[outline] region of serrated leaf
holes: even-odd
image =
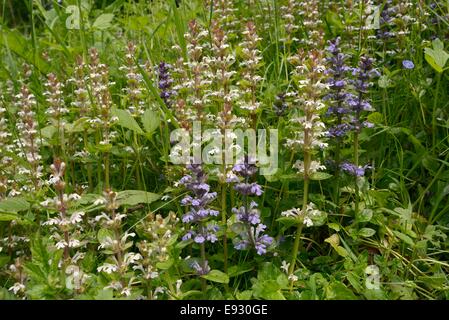
[[[132,206],[143,203],[148,204],[149,204],[161,198],[161,195],[153,193],[140,190],[126,190],[117,193],[117,203],[120,205],[127,205]]]
[[[143,135],[144,133],[140,126],[139,126],[137,122],[127,110],[124,110],[113,107],[112,110],[112,114],[118,118],[118,125],[131,130],[139,134]]]
[[[203,278],[210,281],[215,282],[227,284],[229,283],[229,276],[226,274],[218,270],[212,270],[207,274],[202,276],[202,278]]]
[[[94,23],[93,22],[92,28],[102,30],[109,28],[112,24],[111,23],[114,17],[114,14],[106,13],[107,14],[102,14],[99,16],[97,18]]]

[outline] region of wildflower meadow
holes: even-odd
[[[449,296],[449,4],[446,0],[75,0],[0,0],[0,299],[15,300],[199,300],[447,300]]]

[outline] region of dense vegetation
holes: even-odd
[[[449,1],[351,0],[210,0],[206,1],[82,0],[1,0],[0,9],[0,299],[447,299],[449,295],[449,200],[449,84],[448,73]],[[249,148],[223,144],[229,131],[265,129],[271,150],[269,156],[252,158]],[[206,147],[211,140],[221,142],[204,152],[216,163],[173,163],[173,156],[191,147]],[[185,147],[177,143],[174,131],[194,135]],[[240,152],[232,164],[219,162],[229,150]],[[197,124],[211,136],[198,138]],[[277,158],[276,171],[263,170]],[[275,140],[268,139],[270,132],[278,132]]]

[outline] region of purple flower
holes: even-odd
[[[243,229],[234,240],[234,247],[238,250],[245,250],[253,247],[259,255],[265,254],[267,252],[267,248],[274,240],[270,237],[261,233],[266,229],[265,225],[261,224],[260,212],[257,208],[257,203],[254,201],[249,202],[248,197],[251,196],[258,196],[262,195],[263,191],[261,186],[255,182],[251,183],[248,181],[252,176],[256,174],[257,170],[256,166],[250,162],[246,156],[245,162],[234,165],[233,171],[245,181],[234,184],[234,189],[243,196],[243,203],[244,205],[238,208],[233,208],[232,212],[236,214],[238,223],[243,224],[244,228]]]
[[[202,267],[199,262],[195,260],[190,265],[191,268],[199,275],[205,275],[209,273],[210,272],[210,268],[207,260],[204,260]]]
[[[242,177],[246,178],[255,175],[257,171],[257,167],[252,163],[255,161],[246,157],[243,163],[238,163],[233,167],[233,171],[238,174]]]
[[[243,195],[254,196],[258,196],[262,195],[263,191],[261,187],[261,186],[256,183],[239,183],[234,186],[234,189],[238,192]]]
[[[414,69],[415,66],[413,62],[409,60],[404,60],[403,59],[402,64],[405,69]]]
[[[170,88],[172,88],[173,80],[170,74],[170,70],[172,67],[171,65],[161,61],[158,67],[158,87],[160,91],[160,96],[161,98],[168,107],[170,107],[171,101],[170,101],[172,96],[176,93],[175,91]]]
[[[348,162],[345,162],[341,164],[341,169],[349,174],[357,177],[361,177],[365,175],[365,171],[368,169],[371,169],[372,167],[368,165],[362,166],[364,167],[357,166],[353,164]]]
[[[183,240],[188,240],[193,238],[194,242],[201,244],[206,241],[213,242],[217,240],[215,234],[219,227],[204,227],[205,222],[211,217],[217,216],[220,213],[216,210],[208,208],[209,204],[216,198],[217,194],[216,192],[210,192],[210,186],[206,183],[207,179],[207,176],[200,165],[189,165],[188,168],[192,173],[180,179],[178,183],[185,186],[193,194],[187,195],[179,202],[184,206],[190,206],[189,211],[182,216],[182,221],[185,223],[192,223],[191,229],[183,236]]]
[[[260,218],[259,211],[257,208],[257,204],[253,201],[252,201],[249,208],[242,206],[239,209],[235,208],[232,209],[232,212],[236,214],[239,221],[244,223],[248,223],[254,225],[255,225],[261,222]]]
[[[273,104],[273,108],[275,112],[275,113],[278,117],[282,116],[285,112],[287,110],[288,106],[286,102],[286,97],[285,93],[281,93],[277,95],[276,94],[275,100]]]

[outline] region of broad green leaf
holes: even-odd
[[[255,268],[247,264],[242,264],[244,265],[239,265],[231,266],[228,270],[228,274],[230,278],[233,277],[240,275],[253,270]]]
[[[107,13],[105,14],[101,14],[95,21],[92,26],[93,28],[103,30],[108,28],[111,27],[111,23],[114,17],[114,14]]]
[[[328,227],[338,232],[339,230],[340,232],[340,225],[336,223],[328,223]]]
[[[9,51],[13,52],[22,58],[28,63],[33,65],[39,69],[44,74],[48,73],[49,67],[48,63],[39,55],[34,54],[30,47],[31,41],[21,34],[19,30],[9,30],[3,23],[1,27],[0,38],[0,45],[2,45]]]
[[[0,212],[3,213],[16,213],[22,211],[28,210],[30,207],[30,205],[27,201],[22,198],[16,197],[18,198],[13,198],[7,199],[0,201]]]
[[[140,190],[126,190],[117,193],[117,203],[120,205],[126,205],[133,206],[138,204],[143,203],[149,204],[161,198],[162,197],[158,194],[152,193]]]
[[[449,54],[444,50],[444,46],[443,42],[439,39],[436,39],[432,42],[433,48],[425,48],[425,58],[428,63],[439,73],[442,73],[449,57]]]
[[[357,221],[360,222],[368,222],[372,219],[373,213],[372,209],[366,208],[364,209],[358,213],[357,217]]]
[[[86,117],[82,117],[73,122],[74,123],[68,124],[66,126],[67,132],[72,133],[79,132],[83,132],[85,129],[86,131],[85,127],[86,121],[89,119]]]
[[[131,130],[139,134],[144,134],[143,130],[140,127],[137,122],[127,110],[124,110],[113,107],[112,110],[112,114],[118,118],[118,124],[121,126]]]
[[[374,229],[368,228],[363,228],[358,231],[358,235],[362,237],[369,237],[373,236],[376,232]]]
[[[252,297],[252,291],[250,290],[246,290],[242,292],[238,292],[236,295],[236,299],[239,300],[250,300]]]
[[[9,262],[10,258],[8,255],[1,255],[0,258],[0,268],[1,268],[7,264]]]
[[[334,282],[327,286],[325,291],[326,293],[326,299],[331,300],[356,300],[357,298],[351,290],[341,283],[339,282]]]
[[[378,84],[380,88],[385,89],[390,87],[392,83],[391,79],[387,76],[389,75],[381,75],[378,80]]]
[[[101,289],[94,298],[96,300],[112,300],[113,298],[113,290],[111,289]]]
[[[168,260],[161,262],[156,263],[156,267],[162,270],[166,270],[170,268],[173,265],[174,261],[172,258],[169,258]]]
[[[41,133],[43,137],[49,140],[51,140],[57,131],[57,128],[54,126],[52,124],[41,129]]]
[[[218,270],[212,270],[207,274],[201,277],[205,279],[214,282],[222,283],[226,284],[229,283],[229,276],[226,274]]]
[[[339,245],[340,241],[338,234],[334,234],[332,235],[326,239],[324,241],[328,243],[334,248],[335,248]]]
[[[10,221],[15,220],[19,218],[17,214],[15,213],[4,213],[0,212],[0,221]]]
[[[100,244],[104,242],[107,238],[113,239],[114,237],[113,231],[108,229],[102,228],[98,231],[97,235],[97,239]]]
[[[316,172],[312,174],[310,178],[312,180],[325,180],[330,178],[334,176],[333,175],[323,172]]]
[[[413,242],[412,238],[405,234],[395,230],[392,232],[401,240],[407,244],[413,247],[414,245],[414,240]]]
[[[263,298],[269,300],[286,300],[284,296],[281,292],[280,290],[276,291],[273,291],[268,293],[264,295],[263,294]]]
[[[374,112],[368,115],[368,121],[374,124],[379,124],[383,122],[383,115],[381,113],[377,112]]]
[[[142,118],[142,123],[146,133],[151,134],[159,127],[160,121],[159,113],[155,111],[148,109],[147,109],[143,115]]]

